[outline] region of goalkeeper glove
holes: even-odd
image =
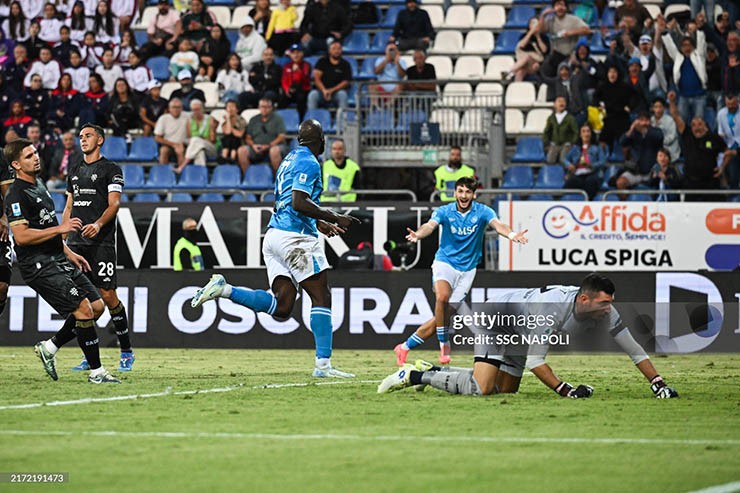
[[[656,375],[651,381],[651,389],[657,398],[663,399],[668,398],[676,398],[679,396],[676,390],[672,388],[667,386],[660,375]]]
[[[561,382],[554,390],[558,394],[563,397],[580,398],[590,398],[593,394],[593,388],[587,385],[580,385],[574,389],[569,383],[565,382]]]

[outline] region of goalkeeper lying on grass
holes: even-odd
[[[666,385],[642,347],[636,342],[612,305],[615,289],[611,280],[599,274],[589,274],[579,286],[551,286],[540,288],[515,290],[488,306],[497,314],[499,323],[490,328],[471,327],[475,335],[474,368],[440,368],[424,362],[405,366],[384,379],[378,387],[378,393],[390,392],[416,385],[428,385],[455,394],[482,395],[517,392],[519,387],[524,368],[528,368],[547,386],[563,397],[586,398],[593,394],[593,388],[587,385],[573,386],[559,378],[545,361],[549,340],[559,334],[567,334],[582,330],[607,331],[635,364],[648,381],[655,396],[659,398],[678,397],[678,393]]]

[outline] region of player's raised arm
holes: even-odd
[[[517,243],[524,244],[528,243],[528,238],[525,236],[528,231],[528,228],[520,232],[514,232],[511,227],[501,222],[498,218],[494,218],[489,222],[489,226],[495,230],[500,235],[506,237],[513,242]]]
[[[415,231],[407,227],[407,231],[406,240],[410,242],[416,242],[432,234],[438,226],[438,222],[432,219],[429,220],[429,221],[422,225],[419,229]]]

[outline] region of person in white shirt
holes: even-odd
[[[240,93],[255,91],[249,81],[249,76],[248,71],[242,69],[240,57],[235,53],[231,53],[227,59],[226,68],[219,71],[216,80],[219,90],[223,91],[220,99],[222,103],[232,100],[237,101]]]
[[[117,79],[124,78],[123,71],[119,65],[114,64],[113,48],[105,48],[103,54],[102,61],[102,65],[100,65],[95,68],[95,72],[101,76],[104,82],[104,91],[109,93],[113,91]]]
[[[29,37],[29,33],[30,21],[23,11],[19,1],[13,1],[10,6],[8,18],[2,22],[2,27],[7,39],[12,39],[17,42],[21,42],[26,41]]]
[[[198,54],[192,50],[192,42],[187,38],[182,38],[179,43],[177,52],[172,55],[169,66],[172,80],[176,79],[179,72],[185,70],[196,73],[200,63]]]
[[[70,74],[72,81],[72,87],[80,93],[83,94],[89,90],[89,84],[90,70],[87,66],[82,64],[82,58],[78,50],[72,50],[70,53],[70,66],[65,69],[64,72]]]
[[[96,12],[98,0],[77,0],[83,2],[85,12],[85,16],[90,18],[94,17]]]
[[[98,66],[102,64],[103,47],[97,45],[95,34],[89,30],[85,35],[83,44],[80,48],[80,52],[84,65],[93,70]]]
[[[242,66],[248,73],[252,65],[261,62],[262,54],[267,45],[265,39],[255,31],[254,27],[255,23],[251,17],[247,16],[243,22],[239,34],[239,38],[235,47],[235,51],[241,59]]]
[[[45,0],[20,0],[20,4],[24,14],[27,19],[31,20],[42,17],[45,3]]]
[[[178,166],[182,164],[185,160],[185,147],[187,140],[187,130],[189,118],[183,111],[182,101],[174,97],[168,104],[169,111],[158,118],[155,126],[154,133],[156,142],[160,144],[159,153],[159,164],[168,164],[172,153],[175,154]]]
[[[65,25],[69,26],[71,31],[71,39],[79,43],[83,42],[86,33],[92,26],[92,20],[85,16],[84,5],[81,1],[76,1],[65,21]]]
[[[740,105],[737,94],[729,93],[725,95],[725,107],[720,110],[717,115],[717,132],[727,145],[728,149],[737,151],[740,147],[740,111],[738,111]],[[740,158],[737,154],[730,159],[726,167],[726,172],[729,188],[736,189],[740,188]]]
[[[62,68],[58,61],[52,59],[52,50],[47,46],[40,48],[39,59],[32,64],[28,71],[24,80],[24,86],[30,87],[31,83],[32,75],[39,74],[42,78],[43,87],[48,90],[53,90],[57,88],[62,72]]]
[[[137,0],[111,0],[111,4],[110,7],[115,17],[119,19],[122,32],[137,21],[139,12]]]
[[[114,47],[114,57],[115,63],[120,64],[124,70],[128,67],[129,63],[128,61],[130,53],[136,48],[136,44],[133,32],[129,29],[121,31],[121,40],[120,44]]]
[[[55,6],[51,3],[47,3],[44,8],[44,18],[40,20],[40,29],[39,38],[48,43],[56,43],[60,41],[59,29],[63,26],[63,22],[57,17],[57,11]]]
[[[115,17],[109,7],[108,2],[104,0],[99,0],[93,20],[92,30],[95,34],[96,39],[98,43],[109,44],[120,44],[119,20]]]
[[[141,65],[141,55],[136,49],[129,54],[129,68],[123,73],[126,79],[133,90],[142,94],[147,91],[149,83],[152,79],[152,75],[150,69],[145,65]]]

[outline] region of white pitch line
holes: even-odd
[[[732,493],[740,491],[740,481],[735,481],[737,482],[733,482],[721,485],[718,485],[690,492],[688,493]]]
[[[378,441],[383,442],[412,441],[478,443],[510,443],[589,444],[606,445],[623,444],[646,445],[719,445],[740,446],[740,440],[672,439],[622,438],[517,437],[431,436],[386,435],[370,436],[351,434],[289,434],[210,432],[153,432],[88,431],[0,430],[0,435],[19,436],[71,436],[153,438],[181,438],[192,439],[203,438],[283,440],[291,441],[304,440]],[[714,490],[701,490],[702,493],[727,493],[737,490],[730,489]],[[740,483],[731,483],[722,487],[739,486]]]

